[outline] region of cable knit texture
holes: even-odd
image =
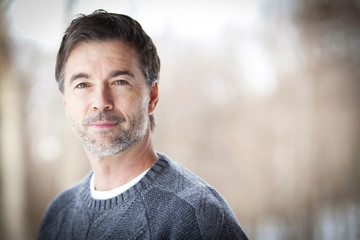
[[[167,239],[248,239],[245,235],[228,205],[218,192],[213,188],[183,167],[172,161],[162,154],[158,154],[159,159],[139,182],[123,193],[113,198],[104,200],[92,199],[90,191],[90,181],[91,173],[81,182],[65,191],[55,198],[46,211],[39,230],[38,239],[48,240],[53,239]]]

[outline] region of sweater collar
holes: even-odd
[[[83,180],[79,194],[79,200],[90,209],[96,209],[100,211],[104,211],[116,206],[124,206],[128,203],[135,199],[139,194],[143,194],[147,192],[152,187],[153,183],[156,179],[161,173],[169,164],[169,159],[163,154],[157,152],[158,159],[149,170],[146,174],[140,181],[130,188],[121,194],[112,198],[103,200],[96,199],[92,198],[89,185],[90,185],[90,180],[93,173],[92,170],[84,180]]]

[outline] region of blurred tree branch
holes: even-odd
[[[4,68],[8,65],[9,53],[9,48],[7,33],[7,28],[6,13],[12,1],[10,0],[0,0],[0,68]]]

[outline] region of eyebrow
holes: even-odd
[[[109,78],[113,78],[124,75],[131,76],[129,77],[135,78],[135,75],[129,71],[127,70],[116,70],[114,71],[109,74]]]
[[[70,82],[70,83],[76,80],[81,78],[85,78],[88,79],[89,77],[89,75],[85,73],[79,73],[75,74],[71,77]]]
[[[116,71],[112,71],[109,75],[109,78],[113,78],[124,75],[131,76],[129,77],[135,78],[135,75],[129,71],[127,70],[114,70]],[[88,79],[90,78],[89,74],[85,73],[77,73],[72,76],[70,80],[70,83],[78,79],[83,78]]]

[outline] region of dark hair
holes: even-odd
[[[144,31],[139,23],[135,20],[125,15],[113,13],[109,13],[103,10],[97,10],[88,15],[81,14],[77,18],[73,20],[63,36],[59,51],[57,56],[56,63],[55,77],[61,92],[64,92],[64,84],[65,64],[70,53],[76,44],[83,41],[107,41],[117,39],[129,44],[130,46],[135,48],[138,54],[140,64],[148,86],[151,87],[154,82],[158,80],[160,68],[160,60],[157,54],[156,48],[151,39]],[[153,129],[154,121],[152,114],[150,117],[150,122]]]

